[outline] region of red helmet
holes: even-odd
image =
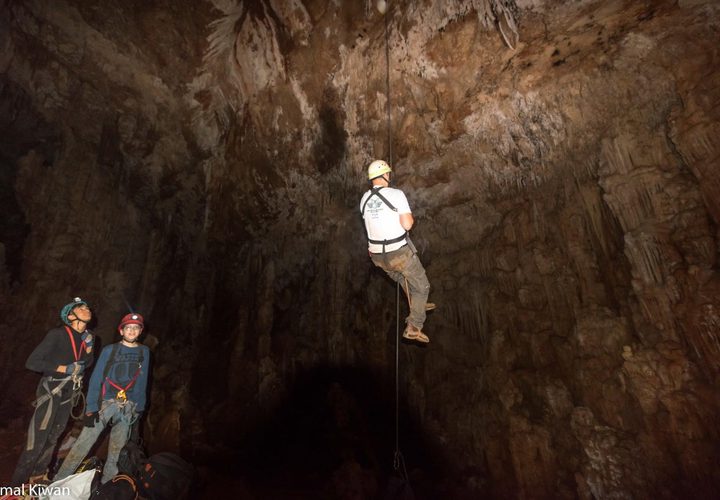
[[[134,324],[138,325],[142,328],[144,328],[144,320],[141,314],[135,313],[131,313],[124,316],[121,321],[118,327],[118,331],[121,332],[123,327],[130,324]]]

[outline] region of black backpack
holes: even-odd
[[[124,474],[120,474],[103,484],[91,495],[90,500],[139,500],[136,482],[133,478]]]
[[[118,459],[117,466],[119,474],[125,474],[134,478],[140,478],[140,473],[147,461],[146,454],[140,440],[130,439],[121,450]]]
[[[196,472],[193,466],[176,454],[168,452],[161,452],[150,457],[141,471],[139,477],[140,488],[144,496],[152,500],[180,500],[187,498],[195,480]]]

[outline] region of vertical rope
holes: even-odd
[[[385,47],[386,69],[386,99],[387,121],[387,135],[388,157],[388,161],[391,166],[394,166],[393,160],[392,139],[391,132],[392,128],[391,121],[391,109],[390,86],[390,80],[389,71],[390,67],[389,52],[388,13],[387,15],[387,9],[384,15],[383,14],[385,27]]]
[[[399,321],[400,313],[400,301],[399,292],[400,286],[399,281],[396,284],[396,326],[395,349],[395,434],[394,467],[397,470],[399,466],[400,457],[399,442],[399,347],[400,325]],[[389,45],[388,18],[387,9],[383,15],[384,23],[385,51],[386,73],[386,104],[387,126],[387,139],[388,161],[391,166],[393,165],[392,150],[392,135],[391,112],[390,88],[389,65]]]
[[[400,281],[396,282],[396,327],[395,350],[395,447],[393,465],[395,470],[399,472],[406,481],[408,480],[404,459],[400,450],[399,443],[399,361],[400,335]],[[383,15],[384,19],[385,50],[386,68],[386,101],[387,123],[387,139],[388,161],[392,167],[394,164],[392,142],[392,132],[390,86],[389,32],[388,27],[388,16],[387,9]]]
[[[400,464],[399,435],[399,349],[400,327],[400,296],[400,286],[398,281],[396,285],[396,327],[395,350],[395,443],[394,460],[393,465],[395,470],[398,470]]]

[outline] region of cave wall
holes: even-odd
[[[247,429],[274,409],[296,375],[321,364],[359,366],[390,380],[394,362],[395,288],[368,263],[357,207],[368,161],[392,156],[399,186],[406,190],[417,221],[413,234],[432,283],[431,299],[439,305],[425,327],[433,342],[424,350],[402,345],[402,392],[415,416],[462,478],[462,487],[498,496],[603,498],[716,492],[719,343],[717,254],[719,102],[718,6],[712,1],[651,1],[392,2],[387,15],[392,151],[388,143],[384,21],[371,2],[278,1],[128,2],[109,8],[83,2],[3,1],[0,36],[3,109],[3,178],[14,182],[14,221],[3,228],[3,337],[18,336],[17,349],[2,351],[0,375],[32,381],[20,363],[69,297],[80,294],[96,306],[99,333],[107,342],[128,303],[147,315],[157,346],[149,432],[158,442],[188,450],[214,450],[228,445],[226,428]],[[502,12],[516,20],[519,38],[511,50],[495,28]],[[27,397],[19,386],[0,389],[14,402]],[[21,307],[34,313],[9,322],[7,312]]]

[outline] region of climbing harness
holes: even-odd
[[[128,427],[128,439],[132,431],[132,427],[138,419],[138,415],[135,409],[135,404],[127,398],[127,393],[135,383],[141,372],[144,360],[144,353],[142,349],[139,352],[138,367],[130,382],[123,387],[115,381],[109,378],[109,372],[114,362],[121,343],[117,343],[112,346],[108,360],[104,366],[102,388],[98,400],[99,413],[103,422],[105,422],[103,414],[105,413],[109,406],[116,406],[118,411],[115,415],[119,414],[121,420],[127,423]],[[107,383],[118,390],[116,396],[111,400],[103,400],[107,390]],[[111,416],[107,423],[115,417]]]
[[[111,421],[114,415],[119,415],[119,418],[131,426],[137,421],[138,415],[135,409],[135,403],[128,399],[121,401],[114,399],[104,400],[99,410],[100,419],[105,423]],[[106,422],[104,414],[112,407],[116,407],[117,411],[110,416]]]
[[[73,394],[78,390],[81,384],[81,377],[79,383],[76,376],[70,376],[59,379],[56,379],[51,376],[46,376],[41,379],[41,386],[45,393],[38,397],[31,405],[36,409],[28,431],[28,439],[26,447],[28,451],[34,449],[35,439],[35,427],[34,423],[40,409],[43,404],[47,403],[47,407],[39,427],[40,432],[46,430],[53,412],[55,398],[69,382],[73,381]],[[72,395],[68,400],[58,402],[60,405],[65,404],[74,400]],[[59,382],[52,390],[50,387],[50,381]]]
[[[365,209],[370,199],[374,196],[376,196],[382,200],[392,211],[397,212],[397,208],[385,197],[379,191],[385,187],[383,186],[373,186],[371,190],[370,194],[365,201],[361,209],[362,214],[364,218]],[[387,245],[400,242],[408,238],[408,234],[406,230],[404,233],[395,238],[380,240],[374,240],[368,237],[368,241],[373,244],[382,245],[382,251],[383,257],[386,253],[385,249]]]
[[[364,217],[365,211],[367,204],[372,197],[375,196],[379,197],[392,211],[397,212],[397,208],[385,197],[379,191],[386,186],[373,186],[371,189],[371,193],[365,201],[361,209],[362,216]]]
[[[82,376],[74,374],[70,377],[73,382],[73,390],[71,398],[71,416],[74,420],[80,420],[83,416],[85,412],[85,394],[81,391],[82,383]],[[69,327],[65,325],[65,329],[69,336],[73,351],[74,357],[76,362],[79,361],[82,354],[83,345],[86,344],[84,339],[78,347]],[[80,401],[82,401],[81,411],[76,415],[72,410],[75,409]]]
[[[107,377],[105,381],[118,390],[115,399],[119,401],[122,405],[127,402],[127,396],[126,391],[128,391],[134,384],[138,375],[139,375],[139,369],[133,378],[127,386],[123,387],[117,384]],[[103,385],[103,395],[105,392],[105,388]]]
[[[382,245],[382,254],[385,255],[386,253],[385,249],[387,245],[400,242],[407,238],[407,231],[398,237],[390,239],[380,240],[375,240],[368,238],[369,243],[378,244]]]
[[[66,326],[65,325],[65,329],[70,339],[74,356],[74,358],[75,362],[79,361],[80,357],[82,353],[82,345],[78,347],[76,344],[74,337],[71,332],[70,327]]]
[[[35,413],[29,427],[28,435],[28,439],[26,447],[28,451],[34,449],[35,439],[35,428],[34,423],[41,406],[47,403],[47,407],[39,426],[38,430],[42,431],[46,430],[53,412],[55,401],[55,397],[60,394],[68,383],[72,382],[72,390],[69,398],[64,401],[59,402],[60,406],[69,402],[71,410],[70,415],[75,420],[81,419],[85,408],[85,396],[81,389],[82,387],[82,375],[74,373],[68,376],[60,378],[55,378],[52,376],[46,376],[41,379],[41,387],[45,392],[34,400],[31,404],[35,409]],[[75,362],[79,361],[82,353],[84,341],[78,346],[69,326],[64,326],[69,337]],[[81,400],[82,404],[80,415],[76,415],[73,411],[78,405]],[[55,387],[51,389],[49,384],[52,382],[58,383]],[[77,307],[77,303],[72,303],[73,307]]]
[[[139,352],[138,368],[129,383],[124,386],[124,387],[109,378],[109,372],[111,367],[114,363],[117,352],[121,344],[117,343],[112,346],[110,355],[104,369],[102,388],[98,402],[98,407],[101,407],[104,396],[107,390],[107,384],[109,384],[116,389],[119,389],[114,399],[120,404],[123,405],[128,402],[127,391],[132,388],[141,372],[144,360],[144,354],[141,348]]]
[[[34,422],[37,417],[40,407],[47,402],[47,407],[39,428],[42,431],[46,430],[53,412],[55,398],[71,380],[73,384],[73,386],[70,398],[59,402],[60,406],[69,402],[71,404],[71,415],[75,420],[80,419],[72,411],[77,405],[77,402],[82,399],[84,404],[84,395],[80,389],[82,384],[82,377],[77,375],[73,375],[66,378],[56,379],[50,376],[41,378],[41,386],[46,392],[31,403],[35,409],[35,413],[29,427],[28,436],[28,440],[26,448],[28,451],[34,449],[35,437],[35,429]],[[50,390],[50,381],[60,383]]]

